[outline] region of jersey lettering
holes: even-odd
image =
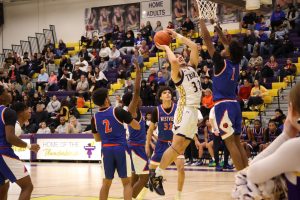
[[[105,125],[105,133],[107,134],[112,132],[112,128],[110,126],[110,122],[106,119],[102,121],[103,125]]]

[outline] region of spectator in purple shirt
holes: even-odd
[[[274,10],[271,16],[271,25],[273,30],[275,29],[273,28],[280,26],[282,24],[286,17],[285,18],[285,14],[282,10],[280,6],[281,5],[277,5],[275,12]]]

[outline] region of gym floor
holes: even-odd
[[[101,184],[101,168],[100,164],[94,163],[55,163],[26,163],[27,169],[29,170],[34,186],[34,190],[32,196],[32,200],[97,200],[98,198]],[[233,187],[235,173],[233,171],[223,172],[215,172],[214,168],[202,167],[186,167],[186,178],[184,188],[182,194],[182,199],[196,199],[203,200],[220,199],[224,200],[231,199],[230,194]],[[145,200],[149,199],[154,200],[173,200],[176,193],[177,183],[177,173],[175,167],[170,167],[170,169],[166,171],[164,186],[166,194],[165,196],[160,196],[145,189]],[[109,194],[110,200],[122,199],[122,186],[120,181],[116,175]],[[8,200],[14,200],[18,199],[18,195],[21,191],[15,183],[10,185]]]

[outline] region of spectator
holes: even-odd
[[[260,55],[262,56],[264,55],[265,45],[268,41],[269,39],[268,35],[263,31],[265,30],[261,28],[259,31],[258,35],[258,39],[257,43],[259,44],[260,48]]]
[[[246,32],[246,34],[243,40],[243,43],[245,47],[247,50],[248,54],[251,54],[253,50],[255,44],[257,40],[257,39],[253,31],[249,29]]]
[[[56,75],[54,71],[53,70],[50,74],[50,76],[48,80],[48,91],[57,91],[59,89],[57,84],[58,84],[57,76]]]
[[[66,132],[67,133],[71,134],[80,133],[82,132],[82,129],[81,125],[74,116],[71,116],[69,120],[69,124],[67,125]]]
[[[14,102],[21,101],[22,99],[22,98],[19,92],[16,88],[16,84],[14,83],[13,82],[10,86],[10,88],[8,88],[8,90],[10,93],[12,97],[12,102]]]
[[[202,99],[201,104],[202,104],[201,108],[201,112],[203,116],[204,117],[209,115],[211,109],[214,105],[212,92],[211,89],[207,88],[209,89],[204,90],[204,97]]]
[[[270,120],[268,124],[268,128],[265,130],[264,135],[264,144],[261,144],[260,150],[262,151],[270,145],[270,143],[274,141],[281,133],[279,129],[276,127],[278,127],[274,121],[272,120]]]
[[[152,106],[156,105],[156,98],[155,100],[157,92],[159,87],[156,81],[154,79],[150,84],[150,90],[151,88],[150,97],[151,98],[149,104],[150,102],[151,107]]]
[[[60,102],[57,98],[56,95],[53,95],[51,100],[48,104],[46,108],[46,110],[49,114],[50,112],[52,116],[53,114],[51,113],[55,113],[54,114],[59,112],[61,107],[61,103]]]
[[[84,60],[88,62],[93,61],[95,58],[92,54],[87,51],[86,46],[82,46],[82,47],[79,53],[78,52],[78,57],[83,57],[83,61]]]
[[[296,75],[297,69],[296,65],[292,63],[292,59],[290,58],[288,58],[287,61],[286,65],[280,70],[280,80],[282,81],[284,80],[288,82],[288,79],[287,81],[286,77],[291,75],[294,76]]]
[[[275,28],[276,27],[277,27],[281,25],[285,19],[285,14],[282,10],[280,5],[277,5],[275,10],[272,13],[270,21],[271,19],[271,24],[273,31]]]
[[[117,68],[118,64],[119,65],[121,57],[120,59],[120,52],[116,47],[116,45],[113,45],[112,48],[111,52],[110,50],[108,65],[109,68]]]
[[[167,29],[174,29],[175,28],[173,23],[170,21],[168,23]]]
[[[115,106],[116,107],[123,107],[123,104],[122,99],[120,95],[116,95]]]
[[[255,22],[257,17],[256,18],[256,13],[254,12],[250,12],[248,13],[243,17],[242,24],[241,26],[246,29],[248,29],[252,30],[254,27]]]
[[[37,132],[37,134],[50,134],[51,132],[49,126],[48,128],[46,122],[41,122],[39,126],[40,127]]]
[[[142,22],[140,31],[143,38],[146,39],[147,43],[149,43],[152,30],[152,27],[149,21],[147,23],[149,22],[149,25],[147,26],[145,26]]]
[[[48,47],[53,54],[55,50],[55,45],[50,41],[52,40],[48,38],[46,41],[46,45],[45,43],[43,50],[42,51],[43,56],[47,51],[47,49]]]
[[[62,134],[67,132],[67,128],[68,124],[63,116],[62,116],[59,118],[60,124],[55,130],[55,133]]]
[[[95,79],[97,83],[98,87],[106,87],[108,83],[108,80],[103,72],[101,71],[100,70],[97,66],[95,69]]]
[[[161,69],[162,75],[164,79],[165,80],[167,85],[168,85],[170,80],[171,80],[171,74],[169,70],[168,69],[170,66],[169,62],[165,62],[162,66]]]
[[[187,17],[181,27],[182,27],[182,34],[187,36],[188,37],[192,37],[192,36],[194,32],[194,24],[189,17]]]
[[[45,89],[46,85],[48,84],[49,76],[45,71],[45,69],[41,69],[40,74],[39,73],[36,87],[38,88],[41,87],[41,89]]]
[[[212,90],[212,83],[209,76],[204,76],[204,80],[201,84],[203,90],[209,89]]]
[[[46,49],[46,51],[44,55],[45,59],[45,63],[46,65],[50,64],[54,64],[54,54],[49,47]]]
[[[160,86],[165,85],[166,84],[166,80],[164,79],[163,74],[160,70],[157,74],[157,77],[155,79],[156,83]]]
[[[296,19],[297,19],[299,15],[298,11],[295,6],[291,4],[289,7],[289,9],[287,15],[287,19],[289,23],[289,29],[295,29],[296,25]]]
[[[111,50],[106,42],[103,42],[100,50],[99,55],[100,58],[105,58],[103,59],[108,60],[109,58],[109,56],[111,52]]]
[[[3,65],[5,70],[9,69],[10,66],[15,64],[16,62],[16,60],[13,56],[12,52],[8,52],[7,56],[4,61],[4,64]]]
[[[259,16],[261,17],[258,17],[257,21],[254,27],[254,29],[257,36],[259,34],[257,33],[261,30],[265,31],[263,32],[266,33],[268,37],[269,36],[270,36],[271,31],[269,31],[269,28],[266,22],[265,23],[265,19],[263,15]]]
[[[263,66],[263,58],[260,56],[259,55],[257,52],[258,51],[253,51],[252,57],[250,59],[248,64],[249,66],[249,70],[251,71],[255,71],[255,69],[260,68]]]
[[[71,83],[73,82],[71,78],[72,73],[71,75],[70,71],[69,73],[67,69],[65,69],[64,68],[63,73],[59,81],[59,90],[68,90],[68,86],[69,84],[71,88]],[[79,67],[78,68],[79,70]]]
[[[140,54],[144,59],[149,58],[150,51],[149,50],[149,46],[147,44],[146,40],[142,40],[141,45],[139,49],[139,52]]]
[[[273,120],[279,128],[283,123],[283,119],[287,118],[286,117],[282,110],[278,108],[278,109],[275,110],[275,116],[274,116],[270,119]]]
[[[105,58],[100,58],[99,70],[100,69],[102,71],[107,71],[108,69],[108,61],[105,60]]]
[[[68,50],[65,43],[64,43],[62,39],[59,40],[58,49],[56,51],[56,55],[59,57],[65,54],[67,54]]]
[[[140,32],[137,32],[137,35],[135,39],[135,46],[138,50],[141,46],[141,44],[143,40],[145,40],[142,36]]]
[[[148,78],[148,81],[146,82],[150,83],[157,78],[156,68],[155,70],[155,68],[151,68],[150,70],[150,74]]]
[[[134,87],[131,80],[129,78],[127,81],[126,79],[126,84],[124,92],[124,94],[129,93],[127,92],[132,93],[134,88]]]
[[[131,53],[133,50],[134,52],[135,47],[134,49],[134,37],[130,31],[127,31],[126,36],[126,37],[123,42],[120,49],[119,49],[121,54],[124,55]]]
[[[249,100],[248,105],[251,110],[258,110],[258,107],[256,106],[263,104],[264,102],[263,97],[267,95],[268,95],[268,90],[263,86],[261,86],[258,80],[255,80],[254,82],[254,86],[251,90],[251,92]]]
[[[79,94],[78,98],[77,96],[77,100],[76,107],[79,108],[84,108],[85,104],[85,101],[82,95],[83,94]]]
[[[158,32],[159,31],[163,30],[163,29],[162,25],[160,21],[157,21],[156,24],[156,26],[153,31],[154,31],[154,33]]]
[[[239,101],[241,106],[241,110],[247,109],[248,108],[248,104],[249,98],[251,94],[252,87],[251,84],[250,84],[248,79],[243,79],[243,83],[244,83],[240,88],[238,94],[238,101]]]
[[[95,36],[94,34],[92,41],[90,45],[91,48],[96,49],[96,51],[99,51],[101,47],[101,42],[96,34]]]
[[[264,65],[267,66],[272,69],[275,73],[275,75],[278,70],[279,69],[278,64],[274,56],[273,54],[272,57],[271,55],[269,61]]]
[[[36,107],[36,111],[37,112],[33,113],[33,117],[31,118],[35,119],[36,124],[40,124],[42,122],[48,122],[49,118],[48,116],[48,112],[44,110],[45,106],[41,103],[38,103]]]
[[[8,73],[8,77],[10,81],[10,83],[20,83],[18,84],[22,85],[22,80],[20,75],[19,70],[17,70],[13,64],[12,66],[11,64],[10,69]]]
[[[69,119],[70,113],[69,104],[67,100],[66,99],[61,102],[61,107],[59,115],[60,117],[64,117],[65,121],[68,121]]]
[[[146,80],[142,80],[141,83],[140,96],[142,100],[143,104],[143,106],[148,106],[152,104],[150,104],[151,96],[151,88],[147,85],[147,81]]]
[[[85,75],[81,75],[80,80],[77,84],[76,89],[76,95],[77,95],[81,94],[86,100],[90,97],[88,97],[89,87],[88,81],[86,79]]]
[[[137,62],[142,69],[143,65],[143,56],[140,55],[138,50],[136,50],[135,49],[134,54],[131,59],[131,66],[134,66],[136,62]],[[132,71],[134,71],[133,69]]]
[[[86,73],[87,72],[88,64],[89,66],[88,62],[83,58],[85,57],[80,57],[80,58],[79,62],[77,62],[75,63],[75,67],[78,66],[79,66],[79,68],[81,71]]]

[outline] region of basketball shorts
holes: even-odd
[[[140,145],[128,144],[129,148],[131,152],[132,164],[132,171],[136,173],[134,174],[149,174],[148,158],[146,154],[145,147],[144,145]]]
[[[103,177],[106,179],[113,179],[115,171],[117,171],[119,177],[122,178],[126,178],[131,177],[132,170],[131,167],[131,163],[130,154],[129,150],[127,146],[123,146],[119,145],[121,146],[111,146],[103,147],[102,145],[102,169]]]
[[[27,170],[24,164],[19,158],[13,151],[11,148],[8,148],[4,150],[1,150],[0,155],[0,185],[1,185],[8,181],[8,180],[13,183],[29,175]]]
[[[240,104],[235,100],[226,100],[216,103],[214,107],[215,111],[216,122],[218,126],[220,134],[223,140],[229,137],[234,134],[235,135],[239,135],[241,134],[242,126],[242,115],[240,107]]]
[[[173,128],[172,130],[175,135],[179,135],[191,140],[193,140],[194,136],[198,131],[197,122],[198,124],[198,109],[195,107],[182,106],[178,106],[175,112],[174,119],[174,123]]]
[[[159,165],[163,155],[166,150],[170,147],[172,143],[170,142],[160,141],[158,140],[154,151],[150,161],[150,164],[155,165]],[[176,158],[180,159],[184,159],[184,155],[180,155]]]

